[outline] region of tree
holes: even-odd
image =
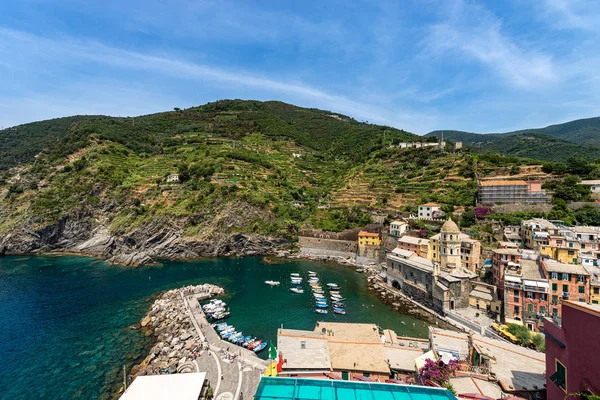
[[[514,165],[514,166],[511,167],[509,174],[512,175],[516,175],[520,174],[521,170],[519,166]]]
[[[469,227],[475,224],[476,222],[475,217],[475,213],[471,210],[465,210],[467,211],[463,212],[462,217],[460,223],[461,227]]]

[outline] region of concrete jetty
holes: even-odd
[[[134,366],[130,372],[130,380],[139,375],[185,373],[203,371],[207,372],[207,380],[214,398],[231,399],[250,398],[255,392],[261,377],[268,365],[267,361],[258,358],[254,352],[222,340],[207,320],[200,306],[201,301],[224,293],[224,289],[210,284],[205,284],[177,289],[166,292],[156,299],[149,312],[139,323],[147,336],[154,336],[156,341],[147,357],[139,364]]]

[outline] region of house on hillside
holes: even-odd
[[[430,202],[423,204],[418,207],[418,218],[421,219],[431,220],[432,219],[439,218],[440,212],[441,212],[441,208],[440,204]]]
[[[168,183],[180,183],[180,179],[179,174],[174,173],[176,174],[171,174],[167,176],[166,181]]]
[[[407,231],[408,227],[408,223],[403,221],[399,221],[397,220],[390,223],[390,235],[397,237],[401,236]]]

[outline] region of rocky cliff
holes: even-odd
[[[94,256],[108,259],[111,263],[135,266],[145,264],[151,264],[158,259],[188,259],[209,256],[273,255],[290,248],[291,243],[285,238],[260,234],[219,232],[201,239],[185,237],[180,227],[172,219],[156,220],[148,224],[125,233],[111,232],[108,227],[98,222],[94,218],[82,216],[77,217],[65,216],[55,224],[38,229],[31,229],[26,224],[0,238],[0,255],[36,254],[54,252],[70,253]]]

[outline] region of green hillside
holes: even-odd
[[[357,160],[383,144],[384,138],[386,142],[414,139],[415,135],[390,127],[361,123],[349,117],[328,111],[302,108],[276,101],[266,102],[234,100],[224,100],[189,109],[130,118],[122,118],[102,116],[76,116],[26,124],[0,131],[0,170],[31,162],[37,154],[46,149],[53,157],[61,157],[86,145],[87,138],[91,136],[116,142],[139,154],[153,154],[161,152],[163,146],[170,145],[175,135],[197,132],[206,139],[210,137],[219,137],[237,140],[254,133],[260,133],[274,140],[281,139],[290,140],[321,152],[321,156]]]
[[[462,141],[464,146],[476,152],[485,153],[499,153],[507,155],[537,159],[547,161],[563,161],[573,156],[583,156],[591,160],[600,158],[600,118],[593,118],[575,121],[559,125],[555,125],[540,129],[534,129],[503,133],[482,134],[459,131],[435,131],[428,133],[426,137],[441,137],[443,132],[444,138],[454,142]]]

